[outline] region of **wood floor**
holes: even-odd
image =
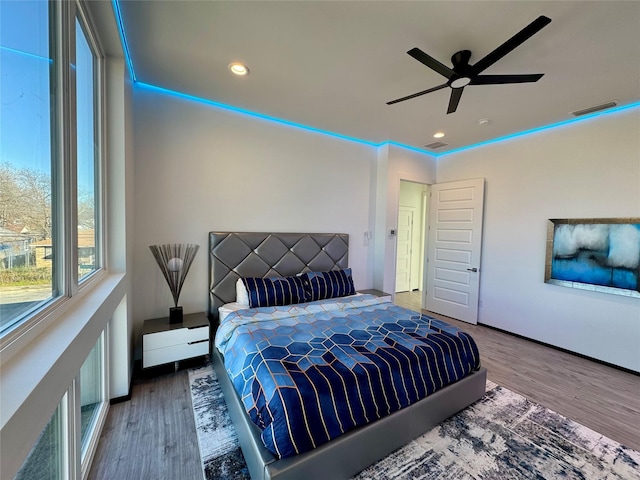
[[[479,347],[482,363],[488,370],[489,379],[640,452],[640,377],[635,375],[501,332],[487,327],[471,325],[444,317],[450,323],[463,328],[473,336]],[[187,369],[194,363],[182,362],[179,370],[161,369],[134,376],[131,400],[111,406],[88,479],[175,479],[180,480],[203,479],[189,391]],[[419,292],[409,294],[396,294],[396,304],[420,311]]]
[[[175,372],[172,364],[167,368],[159,367],[144,373],[137,371],[134,377],[131,400],[111,405],[88,478],[110,480],[181,480],[202,479],[203,477],[188,380],[188,368],[203,362],[202,358],[198,361],[181,362],[179,371]]]
[[[473,325],[450,318],[430,313],[470,333],[478,345],[482,364],[488,371],[488,379],[524,396],[631,448],[640,451],[640,376],[523,339],[482,325]],[[421,304],[419,292],[395,294],[395,304],[419,311]]]

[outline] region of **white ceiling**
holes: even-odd
[[[640,2],[636,1],[288,1],[119,1],[135,74],[138,81],[299,124],[376,143],[391,141],[418,148],[436,141],[432,136],[438,130],[446,131],[445,148],[437,149],[439,153],[574,118],[570,112],[615,100],[622,106],[640,101]],[[449,67],[451,54],[464,49],[472,50],[471,65],[489,53],[542,14],[552,19],[552,23],[482,73],[487,74],[545,73],[538,83],[466,86],[457,111],[446,115],[450,92],[447,88],[390,106],[385,102],[445,83],[446,79],[405,53],[416,46]],[[246,77],[234,77],[227,68],[232,61],[246,63],[252,73]],[[490,118],[490,125],[477,125],[480,118]]]

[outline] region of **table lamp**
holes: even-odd
[[[177,323],[181,323],[183,318],[183,311],[182,306],[178,306],[178,301],[184,281],[200,245],[188,244],[165,244],[161,245],[153,245],[149,247],[157,262],[167,282],[172,294],[175,306],[170,308],[169,320],[171,324]]]

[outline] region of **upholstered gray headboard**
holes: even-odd
[[[348,268],[348,234],[328,233],[272,233],[250,232],[209,232],[209,289],[210,293],[209,314],[217,320],[219,306],[236,300],[235,284],[239,277],[249,277],[291,276],[302,272],[313,271],[325,271]]]

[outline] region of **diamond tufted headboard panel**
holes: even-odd
[[[238,278],[248,277],[290,276],[309,271],[324,271],[348,268],[348,234],[326,233],[271,233],[249,232],[209,232],[209,315],[217,320],[219,307],[225,303],[234,302],[236,296],[235,285]]]

